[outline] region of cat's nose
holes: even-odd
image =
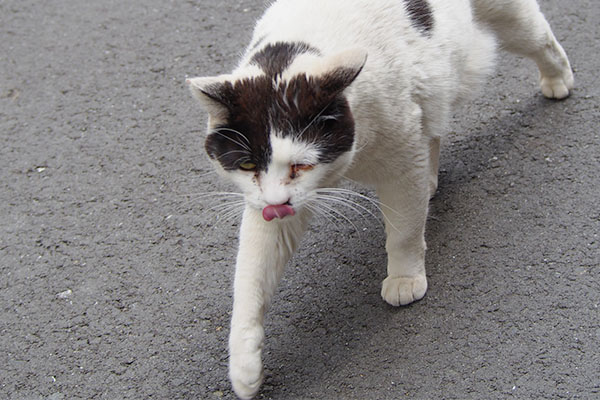
[[[267,205],[284,205],[290,203],[290,193],[283,188],[271,188],[264,190],[262,198]]]

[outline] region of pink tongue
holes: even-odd
[[[295,216],[295,211],[291,206],[287,205],[270,205],[266,207],[262,211],[263,216],[266,221],[270,221],[276,218],[283,218],[287,216]]]

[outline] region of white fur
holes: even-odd
[[[425,250],[424,232],[429,198],[436,189],[440,139],[454,106],[475,93],[491,70],[497,46],[532,58],[539,65],[542,93],[549,98],[565,98],[573,86],[573,77],[566,54],[554,37],[535,0],[429,0],[435,19],[433,31],[427,36],[413,28],[401,0],[277,0],[256,25],[252,44],[233,74],[217,79],[237,79],[258,74],[255,66],[249,66],[256,42],[273,43],[279,41],[304,42],[319,48],[322,58],[311,54],[298,57],[280,79],[284,81],[300,73],[318,76],[338,66],[357,67],[366,62],[360,75],[345,92],[356,123],[356,138],[353,149],[331,164],[318,165],[292,181],[288,179],[290,164],[313,162],[319,149],[274,134],[272,138],[274,159],[268,170],[254,182],[252,173],[240,171],[222,172],[234,180],[246,195],[247,204],[242,223],[234,289],[234,304],[230,341],[230,376],[237,396],[249,399],[256,394],[262,381],[261,351],[264,339],[263,316],[286,263],[297,246],[310,214],[307,208],[315,189],[335,184],[343,175],[375,186],[381,202],[386,223],[388,263],[388,277],[383,281],[382,298],[394,306],[408,304],[423,297],[427,289],[424,260]],[[297,210],[297,216],[266,222],[259,211],[268,204],[281,204],[291,199]],[[221,114],[213,103],[203,100],[213,119]],[[203,82],[191,80],[192,88],[197,94]]]

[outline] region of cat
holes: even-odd
[[[257,23],[250,43],[238,66],[231,74],[188,79],[186,83],[209,115],[205,149],[219,173],[235,183],[245,198],[234,281],[234,301],[229,342],[229,374],[235,394],[244,400],[256,396],[264,377],[261,355],[264,339],[263,318],[285,265],[296,248],[312,214],[328,214],[320,204],[334,192],[332,188],[344,177],[374,186],[380,201],[386,230],[387,278],[383,281],[381,295],[392,306],[405,305],[423,298],[427,289],[424,259],[426,247],[424,236],[429,200],[436,190],[441,137],[456,105],[472,97],[492,71],[498,47],[533,59],[539,67],[541,91],[547,98],[560,99],[568,97],[575,81],[568,59],[534,0],[276,0]]]

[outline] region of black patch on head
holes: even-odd
[[[433,28],[434,24],[434,20],[432,11],[427,1],[428,0],[404,0],[406,7],[406,9],[414,27],[426,34],[429,35]]]
[[[266,77],[259,77],[252,79],[245,79],[234,83],[228,82],[218,84],[211,89],[211,93],[217,93],[214,99],[222,103],[228,110],[230,116],[225,124],[216,127],[210,132],[205,144],[206,150],[210,157],[219,161],[225,170],[236,170],[243,162],[254,162],[259,170],[264,170],[270,161],[271,151],[269,136],[269,110],[268,99],[273,96],[272,80]]]
[[[269,44],[253,56],[251,60],[251,64],[259,66],[265,73],[268,76],[274,77],[283,73],[292,63],[297,56],[306,53],[319,54],[318,50],[303,42],[296,42],[292,43],[286,42],[278,42],[273,44]]]
[[[357,76],[360,70],[348,68],[340,68],[318,77],[308,77],[303,74],[277,84],[274,79],[289,67],[297,55],[309,52],[317,54],[318,51],[303,43],[277,43],[267,46],[253,57],[251,62],[264,70],[267,75],[230,82],[219,83],[203,88],[203,93],[227,107],[229,117],[226,122],[214,128],[208,135],[205,146],[210,157],[219,161],[225,170],[237,170],[243,162],[251,162],[257,164],[257,170],[266,170],[271,158],[270,134],[273,130],[284,137],[291,136],[308,143],[314,143],[320,150],[320,162],[325,163],[333,162],[343,153],[351,150],[354,140],[354,123],[348,102],[342,92]]]
[[[339,69],[321,77],[315,78],[302,75],[296,77],[283,87],[279,88],[271,114],[271,122],[274,128],[284,137],[292,136],[304,142],[315,144],[320,151],[319,163],[329,163],[334,161],[342,154],[351,150],[354,140],[354,122],[349,105],[342,92],[347,85],[352,82],[358,73],[347,69]]]

